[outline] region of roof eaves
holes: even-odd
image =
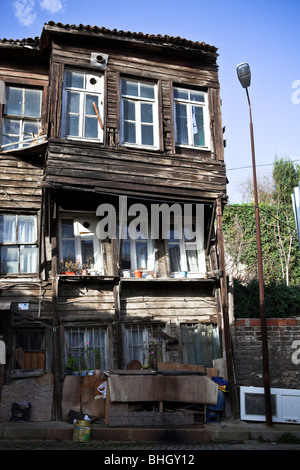
[[[113,30],[103,27],[84,25],[81,24],[77,26],[68,24],[64,25],[61,23],[55,23],[51,21],[43,26],[45,31],[63,33],[73,32],[81,34],[92,34],[109,38],[132,41],[140,41],[149,44],[155,44],[167,47],[175,47],[193,51],[199,51],[216,55],[218,49],[214,46],[212,46],[203,42],[194,41],[179,37],[180,36],[175,37],[166,35],[145,34],[141,32],[133,32],[114,29]]]

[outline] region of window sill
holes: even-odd
[[[29,378],[32,377],[38,377],[44,375],[46,373],[44,369],[11,369],[9,376],[10,379]]]

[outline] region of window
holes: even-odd
[[[87,140],[103,141],[103,77],[104,76],[76,71],[66,70],[64,80],[63,111],[63,136],[69,138],[77,138]]]
[[[181,332],[183,356],[184,363],[189,364],[197,364],[212,367],[213,363],[213,359],[220,358],[220,347],[218,329],[217,325],[209,324],[181,324]]]
[[[4,106],[4,111],[2,125],[2,149],[8,150],[22,148],[27,146],[32,142],[33,138],[39,134],[41,125],[41,112],[42,94],[41,90],[11,86],[6,86],[6,102]]]
[[[142,226],[137,230],[133,233],[129,233],[129,226],[123,228],[123,236],[121,241],[122,245],[122,269],[132,271],[140,269],[144,271],[154,270],[154,251],[153,240],[149,239],[147,233],[143,233],[143,228]]]
[[[167,248],[169,256],[169,263],[171,275],[175,277],[178,273],[187,272],[188,277],[203,276],[206,271],[206,267],[204,245],[204,209],[203,205],[198,205],[197,211],[198,209],[197,221],[190,226],[183,227],[180,222],[176,223],[173,222],[169,231],[170,235],[167,241]]]
[[[22,329],[16,329],[14,332],[14,341],[13,364],[13,368],[22,369],[45,369],[45,337],[44,330],[35,328],[24,328]]]
[[[100,242],[96,234],[96,229],[97,221],[96,217],[86,216],[73,217],[65,215],[67,216],[61,216],[60,223],[60,256],[61,264],[60,269],[61,273],[66,272],[80,272],[86,269],[94,273],[100,274],[103,270]]]
[[[204,92],[178,88],[174,88],[173,92],[174,102],[175,124],[175,137],[176,145],[194,147],[200,147],[205,149],[209,149],[209,121],[208,116],[207,93]]]
[[[155,84],[127,79],[121,79],[121,140],[123,144],[127,144],[153,148],[158,148],[158,125],[157,88]]]
[[[107,329],[106,327],[92,328],[78,328],[65,329],[66,340],[69,357],[76,358],[76,365],[79,370],[98,369],[104,369],[108,367],[108,340]]]
[[[1,261],[1,274],[20,274],[37,273],[38,267],[37,227],[37,223],[36,216],[32,215],[0,215],[0,239]]]
[[[157,362],[161,362],[163,359],[163,340],[157,332],[158,330],[162,329],[162,326],[140,326],[127,326],[125,332],[125,347],[127,364],[132,360],[138,360],[142,365],[147,366],[154,367]]]

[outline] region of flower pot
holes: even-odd
[[[134,275],[136,278],[141,278],[142,276],[142,272],[140,271],[136,271],[135,270]]]

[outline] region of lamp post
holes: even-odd
[[[265,397],[265,404],[266,424],[272,426],[271,396],[270,391],[270,385],[269,362],[268,351],[267,328],[265,303],[264,294],[264,286],[263,269],[262,256],[261,241],[260,218],[258,200],[256,169],[255,157],[254,140],[251,105],[248,90],[251,80],[251,73],[249,65],[246,63],[242,63],[237,66],[237,74],[242,87],[246,89],[246,92],[249,106],[250,120],[250,128],[251,146],[252,158],[253,180],[254,189],[255,211],[256,234],[257,246],[257,255],[259,284],[260,308],[261,328],[262,345],[263,365],[263,377]]]

